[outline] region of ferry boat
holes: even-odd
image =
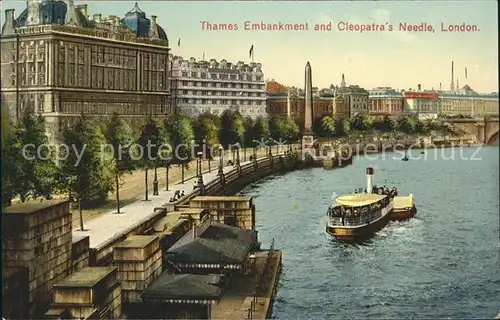
[[[346,242],[356,242],[368,239],[388,224],[390,220],[388,215],[393,210],[395,191],[386,191],[377,193],[373,193],[372,180],[375,171],[370,166],[367,170],[367,184],[365,192],[343,195],[337,197],[335,193],[332,197],[332,203],[328,210],[327,215],[326,232],[330,235],[338,240]]]

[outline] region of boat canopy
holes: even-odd
[[[375,203],[385,198],[387,195],[372,194],[366,193],[361,193],[359,194],[352,194],[340,196],[334,201],[336,205],[352,207],[361,207],[370,205]]]

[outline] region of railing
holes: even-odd
[[[275,252],[274,247],[275,241],[273,237],[271,244],[266,260],[264,267],[258,276],[259,278],[254,293],[252,297],[253,298],[247,311],[247,315],[245,319],[253,319],[256,312],[256,307],[259,302],[259,293],[262,291],[264,284],[268,283],[272,279],[273,273],[271,269],[270,270],[271,263],[274,257]],[[265,303],[265,296],[264,301]]]

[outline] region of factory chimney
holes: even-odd
[[[454,61],[452,61],[451,76],[451,83],[450,90],[453,91],[455,90],[454,81]]]

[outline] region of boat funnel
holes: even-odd
[[[366,192],[369,194],[371,194],[373,189],[372,186],[372,178],[374,174],[374,170],[372,167],[368,167],[366,170],[367,178]]]

